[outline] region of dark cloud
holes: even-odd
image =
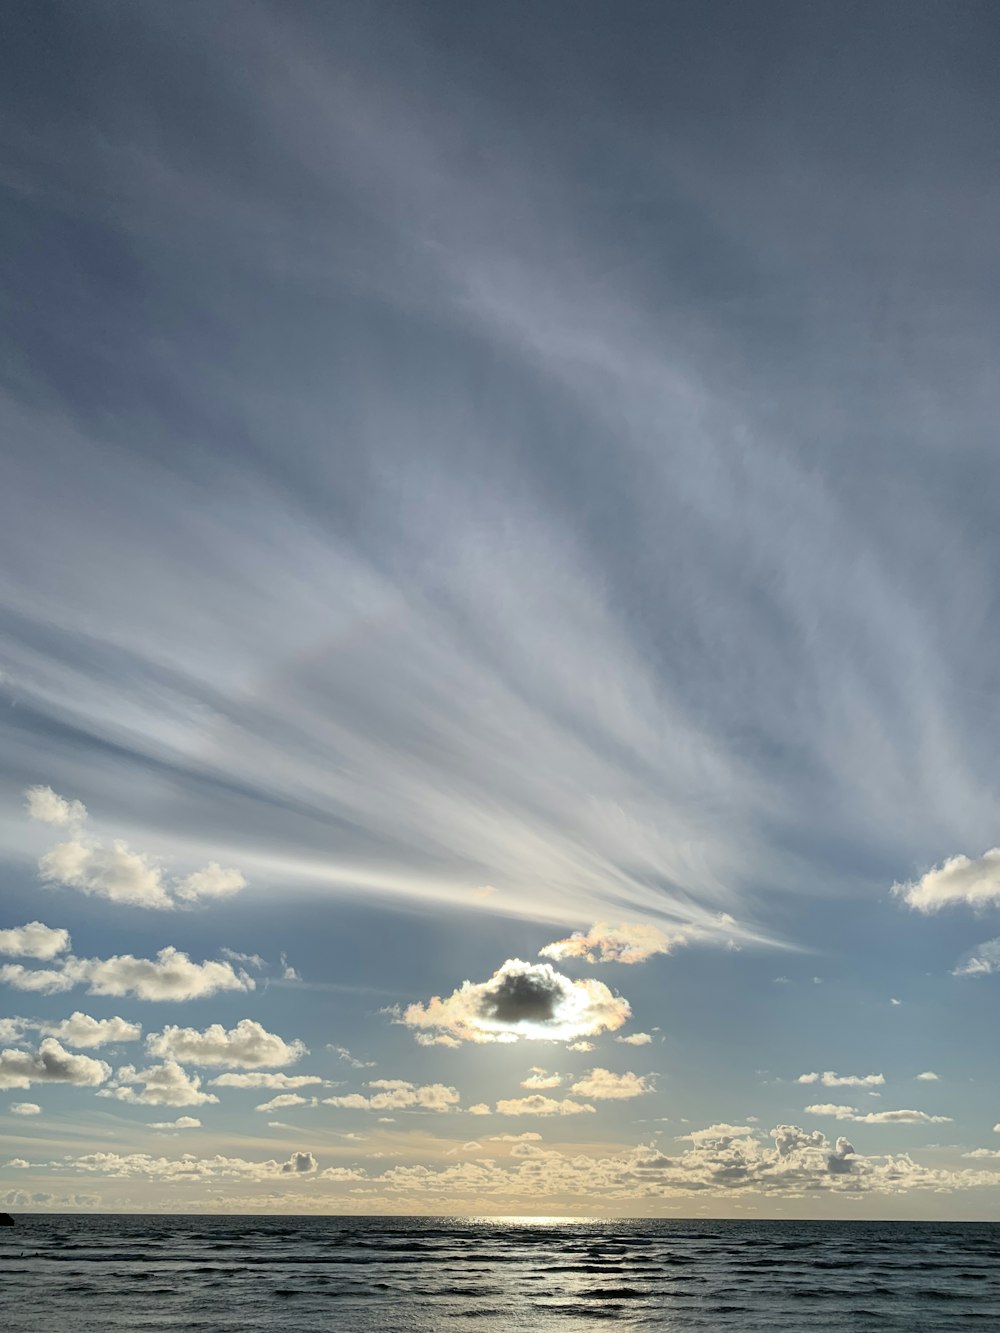
[[[559,1002],[563,1000],[573,983],[555,973],[541,973],[533,971],[504,973],[495,984],[484,989],[479,1004],[479,1012],[482,1017],[507,1025],[514,1025],[522,1022],[549,1023],[555,1021]]]

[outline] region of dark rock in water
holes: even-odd
[[[8,1213],[0,1213],[0,1226],[14,1226],[14,1220]]]

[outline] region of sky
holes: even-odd
[[[998,280],[998,12],[992,3],[549,0],[136,3],[11,0],[0,50],[0,340],[0,1206],[22,1211],[198,1211],[535,1215],[988,1218],[1000,1210],[1000,1084],[995,1053],[1000,944]]]

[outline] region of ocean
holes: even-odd
[[[436,1333],[440,1330],[561,1330],[565,1333],[594,1328],[833,1331],[1000,1329],[1000,1224],[507,1219],[134,1215],[20,1215],[14,1228],[0,1229],[0,1327],[13,1333],[131,1330],[255,1330]]]

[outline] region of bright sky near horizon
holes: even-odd
[[[137,3],[11,0],[0,21],[2,352],[0,400],[0,1205],[7,1209],[994,1218],[1000,1208],[1000,1085],[995,1056],[1000,954],[998,254],[1000,11],[986,0],[757,0],[547,0]]]

